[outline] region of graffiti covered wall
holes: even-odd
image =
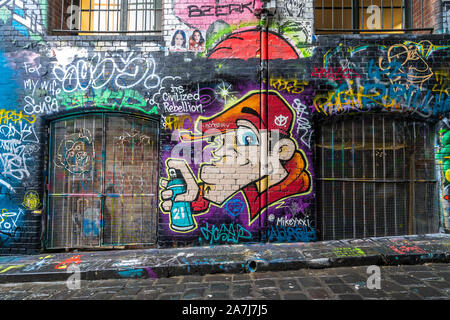
[[[119,230],[110,238],[117,243],[137,244],[140,239],[129,232],[141,226],[158,231],[154,240],[158,246],[234,244],[252,242],[307,242],[320,240],[320,228],[317,224],[316,205],[315,131],[319,120],[365,113],[377,113],[414,118],[418,121],[440,124],[440,145],[435,167],[442,175],[443,228],[449,228],[447,208],[447,116],[449,109],[448,82],[450,42],[438,35],[313,36],[314,13],[311,1],[278,1],[276,15],[265,24],[258,15],[262,2],[233,0],[204,2],[176,0],[164,2],[164,22],[162,36],[54,36],[45,33],[47,5],[42,2],[0,1],[0,56],[2,104],[0,108],[2,217],[0,223],[0,246],[5,252],[33,252],[45,246],[49,230],[64,224],[82,232],[85,243],[98,244],[101,231]],[[94,114],[119,113],[124,120],[133,115],[158,121],[157,139],[133,125],[114,124],[108,127],[119,139],[102,151],[98,126],[88,130],[66,124],[64,138],[56,144],[58,159],[51,159],[49,122],[66,116]],[[55,208],[48,195],[99,198],[95,201],[75,199],[72,207],[63,207],[70,220],[59,221],[49,214],[48,208]],[[151,197],[139,212],[125,198]],[[157,163],[157,172],[142,174],[149,162]],[[136,213],[153,217],[145,225],[136,220]],[[113,198],[102,207],[100,197]],[[96,189],[101,178],[105,180],[104,189]],[[149,151],[157,149],[157,157],[149,156]],[[58,181],[70,181],[63,187],[57,185]],[[55,180],[47,178],[57,171]]]

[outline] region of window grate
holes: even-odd
[[[60,25],[52,30],[55,32],[73,33],[82,35],[97,34],[126,34],[131,35],[135,34],[156,33],[161,32],[162,18],[162,0],[61,0],[60,7]]]
[[[317,226],[319,230],[319,237],[324,240],[346,239],[397,235],[431,233],[438,231],[439,221],[437,203],[437,182],[435,178],[434,153],[434,128],[428,124],[389,118],[379,115],[367,115],[353,118],[327,120],[320,127],[316,134],[315,159],[318,170],[316,179],[317,211]]]
[[[423,0],[315,0],[315,28],[316,34],[343,33],[402,33],[416,31],[425,31],[432,32],[435,28],[424,26],[424,5]]]
[[[153,121],[107,114],[80,116],[52,122],[50,126],[50,149],[51,161],[49,171],[47,247],[52,249],[67,248],[94,248],[103,246],[140,245],[156,243],[157,207],[158,150],[158,124]]]

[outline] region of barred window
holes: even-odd
[[[47,197],[48,198],[47,248],[91,248],[120,245],[143,245],[156,243],[158,155],[158,122],[115,114],[106,113],[71,117],[52,122],[50,126],[50,156]]]
[[[51,4],[53,32],[84,35],[95,34],[140,34],[161,32],[162,16],[162,0],[53,0],[61,2]]]
[[[403,33],[411,31],[423,31],[429,33],[433,31],[432,27],[426,25],[424,20],[425,6],[430,5],[429,1],[421,0],[315,0],[315,22],[316,34],[351,33]]]
[[[317,207],[317,226],[321,240],[361,238],[365,237],[433,233],[438,231],[439,223],[437,188],[435,173],[434,153],[435,137],[433,125],[426,123],[376,115],[368,115],[331,119],[322,123],[316,132],[315,160]]]

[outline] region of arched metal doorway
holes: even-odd
[[[57,120],[50,123],[50,154],[47,199],[47,222],[46,247],[50,249],[65,248],[92,248],[108,246],[137,245],[148,245],[156,242],[158,161],[158,121],[145,119],[123,114],[103,113],[82,115]]]

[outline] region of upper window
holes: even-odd
[[[424,23],[424,7],[429,1],[417,0],[315,0],[315,22],[316,34],[343,33],[401,33],[413,31],[424,31],[428,32],[433,31],[433,28],[428,28]]]
[[[443,33],[450,33],[450,1],[445,1],[444,3],[443,1],[442,19],[443,23],[442,24],[442,29]]]
[[[161,32],[162,0],[55,0],[59,1],[58,5],[53,7],[54,11],[52,15],[55,20],[52,24],[54,31],[59,32],[74,33],[82,35],[95,34],[137,34],[157,32]],[[60,18],[55,19],[55,15]]]

